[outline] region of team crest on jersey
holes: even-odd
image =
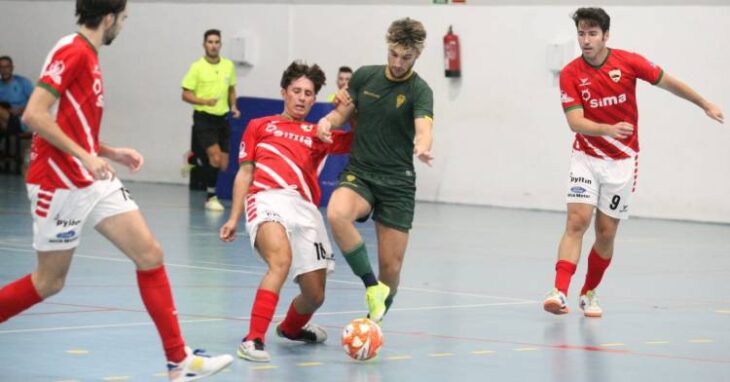
[[[406,96],[402,94],[399,94],[396,98],[396,108],[398,108],[404,104],[406,100]]]
[[[304,124],[300,125],[301,129],[306,132],[310,132],[313,128],[313,125],[309,124]]]
[[[62,75],[65,69],[65,65],[63,61],[54,61],[48,65],[42,74],[42,77],[49,76],[52,80],[52,81],[58,85],[60,85],[62,81],[61,75]]]
[[[621,73],[620,69],[615,69],[610,71],[609,72],[609,76],[613,82],[617,83],[620,81],[621,77]]]
[[[354,182],[356,179],[357,178],[353,175],[349,174],[345,176],[345,180],[348,182]]]
[[[591,97],[590,91],[588,89],[584,89],[582,90],[581,91],[581,95],[582,99],[586,101],[590,99]]]

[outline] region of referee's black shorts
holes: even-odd
[[[194,111],[193,118],[193,151],[196,155],[201,157],[205,156],[206,149],[218,143],[222,152],[229,153],[230,129],[226,115],[218,116],[198,111]]]

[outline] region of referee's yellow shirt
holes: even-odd
[[[197,98],[210,99],[214,98],[218,100],[215,106],[198,105],[194,105],[194,110],[203,112],[214,115],[221,116],[229,112],[230,108],[228,102],[228,88],[237,84],[234,68],[234,64],[231,60],[221,57],[220,61],[216,64],[211,64],[203,56],[200,59],[192,63],[188,71],[182,81],[182,88],[192,91]]]

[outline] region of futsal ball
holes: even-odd
[[[351,358],[362,361],[370,359],[376,356],[378,351],[383,344],[383,336],[380,328],[376,322],[366,318],[361,318],[353,320],[343,328],[341,342],[345,351]]]

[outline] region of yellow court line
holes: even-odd
[[[616,347],[625,346],[625,344],[623,343],[604,343],[606,344],[601,344],[598,346],[605,347]]]
[[[538,348],[534,347],[525,347],[523,348],[518,348],[514,349],[514,351],[521,352],[535,351],[539,350]]]
[[[104,377],[103,380],[106,381],[123,381],[128,380],[131,378],[128,376],[112,376],[108,377]]]
[[[168,373],[166,372],[161,372],[153,374],[153,377],[167,377],[168,375]]]
[[[668,341],[647,341],[644,343],[648,344],[653,345],[661,345],[671,343]]]
[[[261,365],[263,366],[259,366],[251,367],[252,370],[265,370],[274,369],[278,367],[274,365]]]
[[[59,380],[57,381],[53,381],[56,382],[82,382],[78,380]]]
[[[730,314],[730,309],[718,309],[720,310],[715,310],[715,313],[724,314]]]
[[[476,351],[472,351],[471,354],[480,355],[491,354],[495,353],[495,351],[489,350],[480,350]]]
[[[447,357],[452,356],[455,354],[451,353],[432,353],[428,355],[431,357]]]
[[[309,367],[320,366],[324,363],[320,362],[301,362],[303,363],[298,363],[297,366],[302,367]]]
[[[384,358],[387,360],[403,360],[412,359],[412,356],[406,355],[401,355],[397,356],[391,356]]]
[[[89,351],[84,349],[70,349],[66,351],[67,354],[78,355],[84,355],[89,354]]]
[[[714,340],[708,339],[692,339],[687,342],[694,343],[710,343],[714,342]]]

